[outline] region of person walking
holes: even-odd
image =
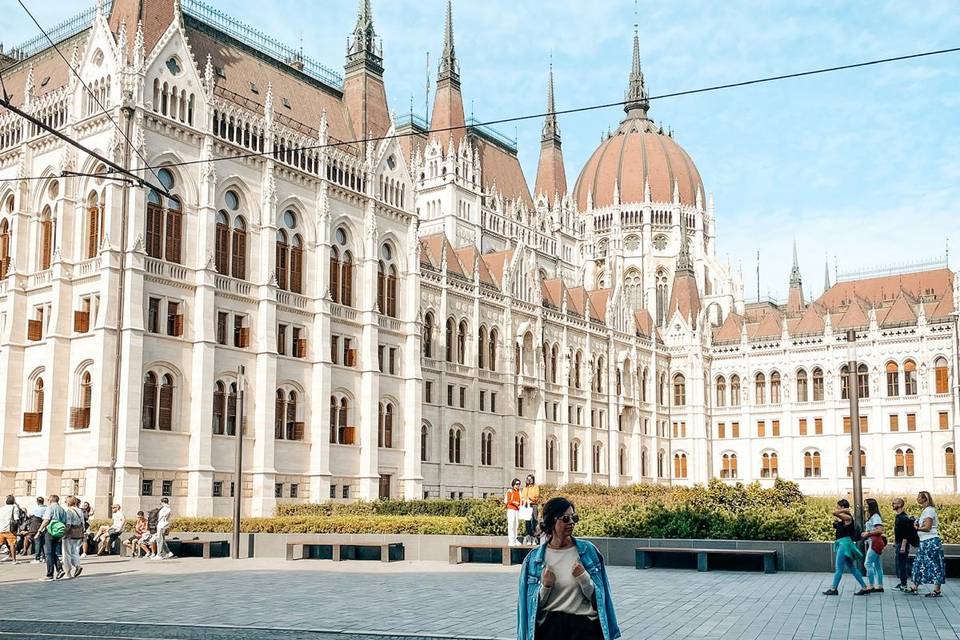
[[[925,490],[918,493],[917,502],[923,510],[915,525],[919,540],[919,546],[915,555],[912,577],[913,587],[909,588],[908,593],[918,594],[920,584],[933,584],[933,591],[924,597],[942,597],[941,586],[945,580],[945,561],[942,543],[938,530],[938,517],[932,495]]]
[[[37,505],[30,514],[31,520],[35,519],[36,532],[33,538],[34,558],[33,563],[38,564],[45,560],[44,545],[45,533],[39,528],[45,518],[47,510],[42,496],[37,496],[36,501]]]
[[[846,499],[842,499],[837,502],[837,508],[833,513],[835,520],[833,524],[836,538],[833,546],[835,558],[835,570],[831,588],[823,592],[823,595],[832,596],[838,595],[838,589],[845,568],[848,568],[861,588],[854,594],[860,596],[869,594],[871,590],[867,588],[857,563],[864,557],[856,545],[856,528],[853,516],[850,511],[850,504]]]
[[[869,517],[865,524],[862,539],[866,541],[867,547],[865,563],[866,573],[866,581],[870,592],[884,592],[883,583],[882,553],[888,540],[884,534],[884,527],[877,500],[869,497],[865,502],[866,510]]]
[[[573,532],[579,518],[572,503],[565,497],[553,497],[542,506],[541,527],[545,534],[546,542],[530,552],[525,559],[520,574],[518,603],[517,640],[614,640],[622,636],[617,621],[603,558],[592,543],[574,538]]]
[[[8,495],[5,500],[5,504],[0,507],[0,545],[6,544],[9,550],[9,557],[13,565],[17,564],[16,549],[17,551],[17,532],[23,519],[23,515],[22,511],[17,504],[13,495]]]
[[[66,500],[67,505],[65,522],[67,529],[63,539],[63,564],[67,578],[78,578],[82,572],[81,561],[81,547],[85,540],[86,524],[83,511],[79,506],[79,500],[74,496],[68,496]]]
[[[47,507],[39,531],[44,534],[44,552],[46,559],[47,574],[42,580],[49,581],[62,579],[65,575],[60,558],[62,547],[62,538],[66,532],[66,521],[67,515],[65,510],[59,503],[59,496],[53,493],[49,498]]]
[[[521,531],[525,534],[523,540],[524,544],[534,545],[537,544],[536,530],[538,522],[537,519],[537,514],[540,497],[540,487],[536,484],[535,477],[531,474],[527,474],[525,481],[525,485],[521,492],[521,508],[519,513],[521,524]]]
[[[511,483],[511,487],[506,492],[504,502],[506,507],[507,529],[507,540],[509,546],[517,546],[520,541],[518,537],[519,517],[519,511],[521,503],[521,482],[518,478],[514,478]]]
[[[91,548],[93,544],[93,534],[90,528],[89,523],[93,516],[93,509],[89,502],[84,501],[80,506],[78,498],[78,505],[80,510],[84,517],[84,535],[82,539],[81,550],[81,558],[86,558],[90,553]]]
[[[175,556],[169,549],[166,544],[166,536],[169,532],[172,510],[169,504],[169,498],[163,496],[158,514],[157,530],[155,538],[155,542],[156,552],[152,559],[161,560]]]
[[[908,589],[908,572],[907,567],[910,547],[918,548],[919,544],[919,538],[912,518],[904,511],[905,501],[898,497],[893,499],[891,505],[895,514],[894,534],[895,538],[897,575],[899,580],[895,588],[902,592]]]

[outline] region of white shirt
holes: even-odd
[[[11,531],[10,524],[15,515],[19,515],[20,511],[16,504],[4,505],[0,506],[0,532],[6,532],[15,533],[15,531]]]
[[[157,527],[158,531],[165,529],[169,526],[169,520],[172,510],[168,504],[164,504],[160,509],[158,513],[158,520]]]
[[[919,520],[920,526],[922,526],[927,518],[932,519],[932,528],[928,531],[919,530],[918,533],[919,540],[922,541],[939,537],[938,530],[938,519],[935,507],[929,506],[922,510]]]
[[[112,523],[110,528],[116,531],[122,531],[126,521],[122,511],[119,510],[112,514]]]
[[[578,548],[574,545],[568,548],[558,549],[546,548],[545,561],[545,571],[548,567],[555,576],[555,582],[552,588],[540,587],[538,620],[542,622],[549,611],[554,611],[597,618],[597,613],[592,603],[594,588],[590,575],[585,571],[578,577],[573,577],[573,567],[580,560]]]
[[[871,532],[878,526],[883,526],[881,515],[878,513],[870,517],[866,522],[864,528],[864,532]]]

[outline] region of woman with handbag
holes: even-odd
[[[86,523],[83,511],[78,507],[79,501],[75,496],[69,496],[67,500],[66,519],[66,532],[63,538],[63,564],[68,578],[74,578],[79,577],[82,571],[80,564],[80,549],[85,537]]]
[[[523,543],[530,545],[535,545],[539,543],[536,533],[537,523],[537,510],[540,499],[540,489],[536,484],[533,474],[527,474],[525,481],[525,485],[521,492],[521,507],[519,511],[519,517],[521,525],[521,530],[524,534]]]
[[[914,585],[906,592],[916,595],[921,584],[933,584],[933,590],[924,596],[932,598],[942,597],[941,587],[945,580],[945,560],[942,543],[938,529],[939,521],[932,495],[927,491],[920,491],[916,500],[923,511],[915,524],[916,529],[919,539],[919,546],[915,555],[912,577]]]
[[[518,534],[519,518],[519,512],[521,501],[521,497],[520,492],[521,482],[518,478],[514,478],[511,483],[511,488],[506,491],[504,502],[506,507],[507,527],[507,540],[509,546],[518,546],[519,542]]]
[[[865,502],[868,518],[864,526],[862,537],[867,543],[867,549],[865,562],[867,590],[880,593],[884,592],[883,581],[882,553],[888,539],[884,536],[884,527],[877,500],[869,497]]]

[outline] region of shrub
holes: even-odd
[[[471,507],[485,501],[477,499],[468,500],[392,500],[362,501],[346,504],[301,504],[281,503],[277,505],[276,515],[280,517],[287,516],[371,515],[402,515],[406,516],[423,515],[454,517],[466,517]]]
[[[494,498],[474,502],[467,513],[466,522],[470,535],[505,536],[507,532],[505,509],[503,505],[499,500]]]
[[[465,518],[438,516],[396,516],[333,515],[329,516],[293,516],[258,518],[245,518],[241,520],[241,531],[245,533],[308,533],[373,534],[466,535],[468,531]],[[173,531],[187,531],[228,533],[232,531],[232,518],[181,517],[173,519],[171,526]]]

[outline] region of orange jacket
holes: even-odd
[[[519,510],[520,506],[520,492],[512,488],[508,489],[505,495],[505,502],[507,510]]]

